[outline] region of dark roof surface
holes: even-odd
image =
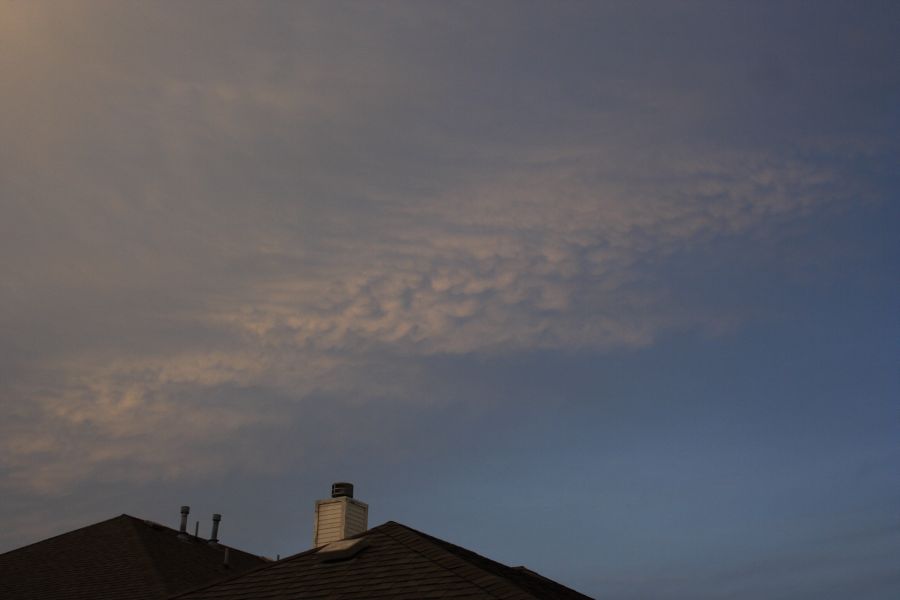
[[[521,567],[509,567],[483,557],[475,553],[394,522],[388,522],[353,538],[366,538],[368,544],[353,557],[343,561],[323,562],[315,549],[282,560],[218,583],[177,596],[178,600],[247,600],[264,598],[270,600],[344,600],[390,598],[399,600],[448,598],[471,599],[511,599],[582,600],[588,597]]]
[[[267,563],[265,559],[229,547],[229,569],[223,566],[225,545],[211,546],[205,540],[189,536],[187,540],[179,539],[177,531],[161,525],[126,515],[121,516],[38,542],[0,555],[0,598],[7,600],[54,600],[59,599],[82,600],[143,600],[167,598],[173,594],[231,576]]]

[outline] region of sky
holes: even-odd
[[[892,599],[900,596],[900,375],[898,364],[900,285],[900,10],[895,2],[189,2],[191,3],[3,1],[0,12],[0,552],[126,512],[176,527],[184,503],[207,532],[211,513],[222,512],[221,540],[251,552],[282,557],[311,547],[314,500],[328,496],[331,481],[353,481],[374,525],[391,519],[604,599]]]

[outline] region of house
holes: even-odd
[[[216,538],[220,515],[214,515],[212,540],[208,540],[189,534],[186,530],[188,507],[182,507],[182,524],[179,531],[126,514],[0,554],[0,598],[7,600],[127,600],[157,600],[261,566],[272,561],[220,544]]]
[[[391,521],[366,530],[367,506],[352,498],[353,486],[344,482],[333,485],[331,499],[317,501],[314,548],[222,581],[176,596],[178,600],[247,600],[264,598],[274,600],[354,600],[371,599],[422,600],[439,598],[533,600],[584,600],[588,597],[523,567],[509,567],[396,522]]]
[[[203,539],[186,531],[188,507],[183,507],[180,530],[123,515],[0,555],[0,597],[4,600],[55,600],[59,599],[110,600],[150,600],[167,598],[182,600],[347,600],[370,599],[425,600],[438,598],[532,600],[585,600],[590,598],[523,567],[510,567],[393,521],[368,529],[368,505],[353,498],[353,484],[335,483],[330,498],[316,502],[313,548],[276,562],[222,545],[216,540],[219,516],[215,514],[211,539]]]

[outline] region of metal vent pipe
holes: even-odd
[[[213,523],[210,541],[211,544],[214,544],[218,542],[218,530],[221,519],[221,514],[213,514],[212,519]]]
[[[182,506],[180,510],[181,513],[180,530],[179,529],[181,535],[186,536],[187,534],[186,530],[188,517],[190,510],[190,506]]]

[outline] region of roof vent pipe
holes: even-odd
[[[213,522],[211,536],[209,543],[215,545],[218,541],[218,530],[221,519],[221,514],[212,514],[212,520]]]
[[[186,530],[188,517],[190,510],[190,506],[181,506],[180,513],[181,511],[181,519],[180,524],[179,537],[186,538],[187,536],[187,532]]]

